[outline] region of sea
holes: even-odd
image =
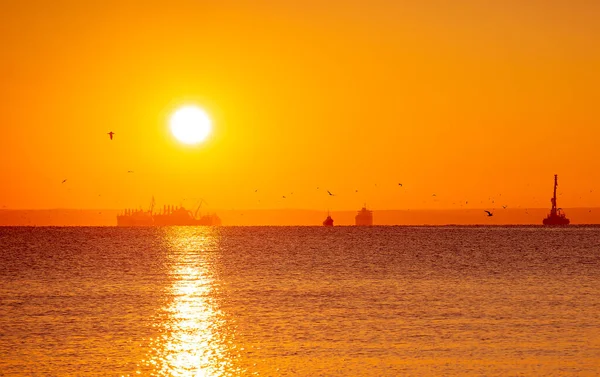
[[[134,228],[98,227],[0,227],[0,376],[11,376],[600,376],[600,227],[573,226],[566,228],[520,227],[373,227],[194,227]]]

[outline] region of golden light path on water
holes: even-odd
[[[165,229],[165,240],[168,251],[167,259],[172,285],[165,294],[170,298],[156,320],[155,325],[159,327],[161,335],[151,341],[151,353],[145,362],[154,375],[165,376],[227,376],[240,374],[233,362],[237,354],[232,332],[218,307],[215,296],[219,288],[215,268],[219,257],[218,248],[219,238],[218,229],[206,227],[178,227]]]

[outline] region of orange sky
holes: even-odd
[[[153,194],[158,203],[187,204],[203,197],[213,209],[271,208],[356,209],[365,201],[375,209],[455,208],[465,200],[475,207],[549,207],[554,172],[559,174],[559,207],[600,206],[600,21],[600,1],[574,1],[326,1],[44,1],[10,0],[0,2],[0,151],[0,208],[115,208],[147,206]],[[168,132],[167,117],[177,106],[193,102],[204,108],[213,120],[213,134],[206,143],[193,148],[176,142]],[[329,189],[337,195],[331,199],[322,189]],[[105,133],[115,131],[112,143]]]

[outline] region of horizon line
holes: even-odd
[[[416,208],[394,209],[381,209],[367,208],[372,211],[456,211],[494,209],[505,211],[512,210],[548,210],[548,207],[508,207],[505,209],[501,207],[473,207],[471,208]],[[216,209],[206,210],[201,212],[230,211],[297,211],[336,212],[355,212],[361,210],[351,209],[327,210],[308,208],[244,208],[236,209],[214,208]],[[58,210],[71,211],[96,211],[100,210],[113,211],[121,211],[125,209],[136,209],[134,208],[122,208],[118,209],[114,208],[64,208],[56,207],[54,208],[0,208],[0,211],[54,211]],[[580,206],[576,207],[561,207],[565,210],[590,209],[600,209],[600,206],[593,206],[585,207]]]

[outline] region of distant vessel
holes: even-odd
[[[550,225],[555,226],[566,225],[570,224],[570,221],[562,210],[561,208],[557,208],[557,203],[556,192],[558,184],[557,181],[557,173],[554,176],[554,189],[553,196],[551,199],[552,206],[551,211],[548,215],[543,221],[543,225]]]
[[[221,225],[221,219],[215,214],[209,214],[198,217],[201,203],[194,213],[182,207],[170,206],[165,205],[161,213],[153,214],[154,204],[154,199],[153,197],[149,211],[127,209],[117,216],[117,226],[195,226],[199,225],[216,226]]]
[[[333,226],[334,224],[334,219],[333,221],[332,217],[328,214],[327,218],[323,221],[323,226]]]
[[[117,217],[117,226],[153,226],[153,217],[151,211],[135,210],[131,209],[127,209],[123,211]]]
[[[198,217],[197,218],[200,207],[193,213],[183,207],[164,206],[162,213],[154,215],[154,225],[159,226],[184,226],[205,225],[209,226],[214,225],[214,226],[221,225],[221,219],[215,214],[210,214]]]
[[[373,224],[373,211],[366,209],[366,203],[360,211],[359,211],[355,217],[355,225],[358,226],[372,226]]]

